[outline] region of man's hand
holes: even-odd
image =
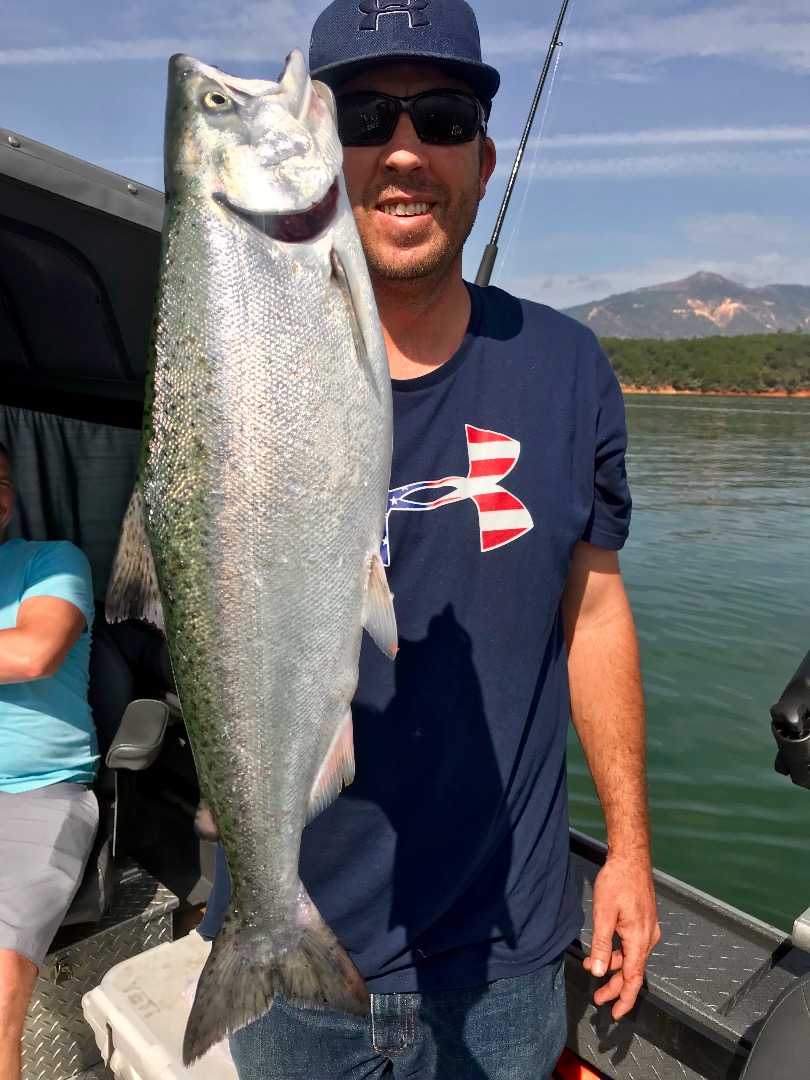
[[[643,981],[644,967],[652,950],[660,938],[651,868],[645,852],[634,858],[610,854],[595,880],[593,902],[593,936],[590,956],[583,959],[584,968],[599,978],[609,971],[615,972],[607,983],[599,988],[594,995],[594,1001],[598,1006],[618,998],[612,1010],[613,1019],[619,1020],[632,1009]],[[613,949],[614,933],[620,938],[620,948]]]

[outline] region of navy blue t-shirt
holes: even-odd
[[[546,307],[517,299],[495,288],[471,287],[471,321],[461,348],[446,364],[424,376],[394,383],[394,450],[384,553],[397,619],[400,650],[393,664],[364,635],[358,689],[353,705],[356,777],[352,785],[303,832],[300,875],[322,916],[348,950],[372,992],[403,992],[464,986],[522,974],[557,957],[581,927],[581,910],[569,870],[565,754],[570,697],[560,602],[575,546],[580,540],[619,550],[627,537],[631,506],[624,465],[626,434],[621,390],[607,359],[589,329]],[[227,883],[223,859],[203,934],[213,934],[221,920]]]

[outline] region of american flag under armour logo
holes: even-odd
[[[533,521],[529,512],[520,500],[501,486],[501,482],[513,468],[520,455],[520,442],[505,435],[466,424],[465,429],[469,460],[469,470],[466,477],[447,477],[440,480],[415,482],[389,491],[384,533],[380,555],[385,566],[390,565],[389,522],[391,513],[396,511],[421,512],[469,499],[477,506],[481,551],[489,551],[513,541],[533,528]],[[417,493],[444,488],[452,489],[447,493],[432,500],[424,501],[413,498]]]

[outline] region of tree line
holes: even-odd
[[[601,338],[600,342],[612,364],[622,386],[655,390],[671,387],[677,390],[754,392],[781,391],[789,393],[810,389],[810,335],[798,329],[794,332],[668,340]]]

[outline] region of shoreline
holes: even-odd
[[[623,394],[637,394],[658,395],[723,396],[762,397],[795,398],[810,398],[810,389],[802,389],[791,392],[784,390],[750,391],[724,390],[698,390],[676,389],[671,385],[655,388],[651,388],[643,386],[621,385]]]

